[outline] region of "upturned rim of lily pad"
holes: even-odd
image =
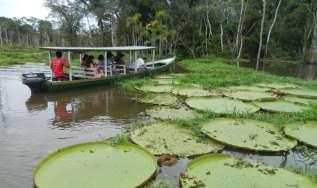
[[[199,111],[207,111],[212,112],[218,114],[250,114],[255,113],[261,109],[257,106],[250,103],[246,103],[240,100],[228,98],[222,97],[190,97],[185,100],[186,103],[190,108],[195,109]],[[188,104],[193,100],[200,100],[198,99],[211,100],[220,100],[232,102],[237,104],[247,106],[249,107],[247,111],[247,112],[232,111],[227,110],[227,112],[217,112],[211,109],[203,109],[200,107],[195,106],[195,108],[192,104]]]
[[[251,160],[244,158],[236,158],[223,154],[216,153],[210,154],[203,155],[194,159],[188,163],[185,169],[184,173],[182,173],[179,179],[180,181],[181,187],[188,188],[192,186],[192,184],[201,184],[207,187],[211,184],[219,187],[216,188],[227,187],[242,187],[244,188],[249,187],[248,184],[252,187],[254,186],[254,182],[247,182],[256,178],[260,179],[269,185],[273,183],[270,178],[275,175],[279,178],[274,179],[275,183],[280,183],[280,178],[281,178],[285,179],[284,184],[278,184],[284,187],[288,187],[287,180],[289,178],[296,177],[297,180],[294,182],[300,182],[302,186],[308,186],[308,188],[316,187],[317,182],[310,178],[281,168],[277,168],[267,164]],[[236,177],[234,182],[230,181],[225,181],[232,176]],[[239,181],[246,181],[245,184],[239,186],[235,183],[239,183]],[[251,180],[243,180],[240,178],[246,177]],[[228,173],[225,173],[231,171],[232,173],[230,177]],[[217,182],[218,178],[222,178],[220,182]],[[265,176],[268,176],[268,178],[264,180]],[[234,172],[231,170],[237,170]],[[277,174],[276,172],[280,172]]]
[[[296,113],[300,113],[305,111],[309,109],[308,107],[304,105],[300,105],[292,102],[290,102],[283,100],[279,100],[275,101],[271,101],[259,102],[254,102],[254,104],[258,106],[261,109],[268,112],[274,113],[289,114]],[[278,105],[276,104],[280,103],[280,105],[285,105],[285,104],[289,105],[293,105],[293,107],[300,108],[301,108],[301,110],[295,111],[289,111],[277,109],[277,108],[273,106],[274,107],[268,107],[267,105],[271,104],[274,105]]]
[[[152,109],[147,109],[145,110],[145,114],[153,118],[161,120],[185,120],[194,119],[197,117],[199,117],[199,114],[193,110],[183,106],[177,107],[179,108],[174,107],[164,106],[157,106],[159,107],[150,108]],[[186,111],[186,113],[188,112],[188,114],[186,114],[183,113],[183,115],[178,117],[179,118],[175,117],[175,115],[174,113],[174,117],[171,117],[167,115],[168,116],[164,117],[161,115],[157,115],[160,113],[164,111],[168,111],[168,113],[172,113],[174,110],[174,112],[179,110]]]
[[[299,142],[311,147],[316,148],[317,148],[317,142],[315,143],[311,143],[305,140],[305,135],[301,134],[302,135],[295,135],[294,132],[296,128],[304,128],[308,126],[314,126],[311,124],[315,124],[314,129],[315,127],[317,131],[317,121],[309,121],[305,122],[299,122],[290,124],[285,126],[284,128],[284,132],[287,136],[291,138],[299,141]],[[317,136],[316,139],[317,140]]]
[[[158,122],[154,123],[140,127],[135,129],[130,133],[130,137],[133,143],[137,144],[147,150],[154,155],[158,156],[163,155],[175,155],[181,157],[188,157],[199,156],[205,154],[219,151],[223,149],[224,145],[211,139],[206,137],[202,138],[196,135],[189,129],[187,129],[177,124],[163,121]],[[174,145],[170,143],[165,143],[169,141],[178,142],[183,142],[186,137],[187,147],[189,142],[194,142],[190,144],[195,146],[190,149],[186,148],[180,150],[174,148],[182,147],[182,145]],[[176,130],[170,131],[165,130],[164,128],[171,129],[171,128]],[[157,147],[154,147],[150,144],[158,144]],[[173,138],[167,134],[171,134],[174,133]],[[154,133],[148,133],[153,128],[152,132],[155,131]],[[164,142],[164,147],[160,142]],[[174,135],[179,133],[179,136]],[[146,136],[145,134],[151,134]],[[170,145],[173,148],[169,148]]]
[[[209,137],[214,140],[225,145],[235,148],[249,151],[261,153],[279,153],[291,150],[293,148],[298,144],[296,140],[292,139],[289,138],[285,136],[283,130],[279,130],[278,127],[272,124],[265,122],[250,119],[236,118],[238,119],[224,118],[217,118],[212,120],[211,120],[203,124],[201,131]],[[255,146],[248,147],[239,145],[236,143],[231,142],[231,144],[228,140],[226,141],[225,139],[221,139],[221,137],[211,135],[210,131],[206,130],[208,126],[213,126],[224,127],[224,125],[220,126],[221,125],[213,124],[218,121],[228,121],[229,125],[232,126],[237,126],[242,124],[240,124],[232,125],[234,121],[238,121],[243,124],[243,122],[252,123],[256,124],[254,126],[258,127],[261,125],[260,124],[264,126],[262,127],[269,128],[269,126],[271,126],[271,130],[270,131],[275,131],[279,132],[281,134],[282,138],[275,139],[277,140],[272,140],[271,142],[278,140],[280,140],[283,138],[289,142],[288,144],[289,145],[282,148],[281,145],[279,149],[265,148],[264,150],[264,146],[262,149],[256,149]],[[269,132],[264,133],[269,134],[276,135],[276,132],[274,134]],[[233,137],[228,137],[222,136],[225,138],[231,138]],[[247,143],[247,138],[245,138]],[[257,143],[260,144],[262,143]]]
[[[279,98],[272,93],[267,92],[253,91],[227,91],[229,92],[224,92],[224,95],[230,98],[232,98],[248,102],[257,101],[273,101]],[[258,95],[258,97],[251,97],[247,95],[249,94],[254,95]]]
[[[135,149],[141,152],[145,155],[151,160],[152,160],[153,169],[154,169],[144,180],[137,185],[137,187],[141,187],[145,185],[156,176],[156,172],[158,167],[157,162],[157,161],[154,155],[149,152],[138,145],[131,143],[122,143],[116,144],[109,142],[111,141],[106,141],[102,142],[98,141],[99,142],[91,142],[76,144],[68,146],[61,148],[49,153],[37,164],[33,170],[32,174],[33,186],[36,188],[42,188],[37,184],[36,180],[36,176],[39,172],[44,165],[45,167],[45,163],[49,162],[49,161],[54,159],[57,155],[61,154],[66,151],[74,149],[91,145],[104,145],[108,147],[118,148],[121,147],[130,147]]]
[[[302,88],[303,89],[282,89],[281,92],[288,95],[293,96],[299,97],[300,98],[317,99],[317,91],[315,90],[310,89],[306,89]],[[310,94],[308,93],[311,92]]]
[[[178,98],[175,96],[169,93],[158,93],[156,94],[148,94],[143,96],[138,99],[139,102],[141,103],[153,105],[168,106],[177,106],[178,104]],[[163,98],[164,101],[165,99],[165,102],[161,103],[159,103],[151,101],[145,101],[148,100],[152,100],[148,98],[155,98],[155,97],[159,98]],[[166,98],[166,97],[170,97],[171,100],[175,100],[174,101],[170,103],[166,103]]]

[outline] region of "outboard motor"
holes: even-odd
[[[42,87],[45,82],[47,81],[44,73],[28,73],[26,74],[22,74],[22,80],[23,84],[27,85],[31,90],[33,92],[37,92],[41,91],[43,87]]]

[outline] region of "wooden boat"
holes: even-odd
[[[51,52],[58,51],[67,52],[68,56],[68,60],[70,64],[69,73],[69,80],[65,81],[54,81],[51,72],[51,76],[47,76],[43,73],[35,73],[23,74],[22,79],[23,83],[29,87],[32,92],[53,92],[66,90],[73,89],[77,89],[91,87],[96,86],[109,85],[121,80],[134,78],[147,76],[155,74],[159,74],[168,71],[170,67],[175,61],[176,57],[168,58],[167,59],[155,60],[155,47],[137,46],[129,46],[125,47],[102,47],[98,48],[84,47],[44,47],[40,49],[49,50],[49,62],[51,62]],[[99,75],[95,74],[95,69],[85,69],[78,67],[72,66],[71,61],[71,53],[76,53],[80,55],[80,61],[83,52],[100,52],[104,53],[105,61],[106,62],[107,53],[112,52],[124,52],[130,54],[130,59],[129,63],[134,62],[137,58],[137,53],[141,51],[147,51],[152,50],[152,61],[145,63],[146,68],[141,70],[133,70],[129,69],[127,65],[117,65],[105,66],[104,75]],[[116,74],[113,73],[114,66],[119,66],[114,68],[117,70]],[[134,52],[134,59],[132,56]]]

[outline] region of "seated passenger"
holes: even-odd
[[[68,79],[68,75],[64,73],[64,67],[69,67],[69,63],[66,59],[62,58],[62,52],[58,51],[57,50],[55,58],[52,59],[50,65],[51,71],[52,69],[53,76],[53,80],[62,81],[62,80],[66,80]]]
[[[114,64],[115,62],[113,60],[113,55],[110,51],[108,54],[107,52],[107,66],[110,66]]]
[[[86,66],[88,63],[87,64],[88,60],[88,54],[84,54],[83,59],[82,57],[81,67],[86,67]]]
[[[105,70],[104,72],[105,68],[105,59],[103,55],[99,55],[98,57],[97,64],[97,73],[100,74],[104,74]]]
[[[136,72],[137,71],[146,69],[145,63],[144,59],[140,58],[139,58],[137,59],[136,60],[136,61],[128,65],[130,66],[128,68]]]
[[[115,58],[115,63],[121,65],[125,65],[125,62],[123,58],[124,58],[124,54],[123,54],[120,52],[118,52],[117,56]]]

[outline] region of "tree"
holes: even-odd
[[[262,15],[261,24],[260,35],[260,39],[259,43],[258,52],[256,64],[256,69],[258,72],[259,67],[261,54],[262,48],[263,34],[264,26],[266,11],[266,0],[262,0],[263,3],[262,8]]]
[[[75,1],[67,0],[47,0],[46,5],[50,8],[52,12],[57,18],[61,23],[61,29],[63,32],[64,36],[64,40],[67,41],[67,45],[73,46],[77,46],[78,44],[78,32],[80,31],[81,25],[81,19],[83,18],[84,14],[84,9],[80,4]]]

